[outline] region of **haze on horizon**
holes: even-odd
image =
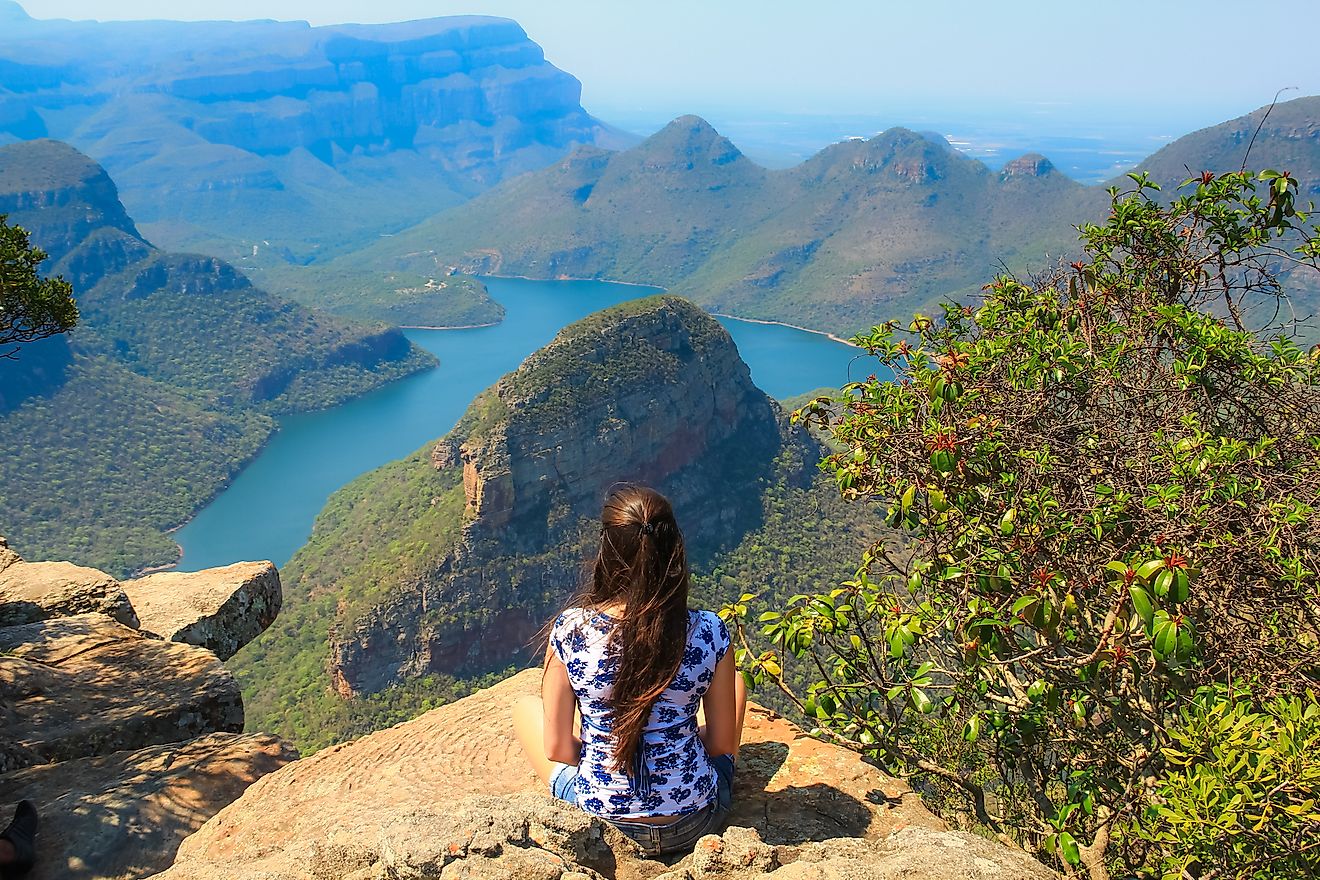
[[[1204,0],[1195,4],[1121,0],[1100,4],[1060,4],[1036,0],[1007,4],[947,0],[917,5],[844,0],[807,7],[787,0],[732,0],[720,3],[685,0],[646,5],[600,0],[375,0],[48,0],[18,0],[32,17],[113,20],[163,18],[188,20],[268,18],[326,24],[354,21],[370,23],[469,13],[512,17],[543,47],[550,61],[583,81],[583,104],[598,115],[661,119],[681,114],[846,114],[915,123],[930,109],[941,118],[1017,115],[1065,131],[1077,125],[1134,122],[1166,128],[1171,137],[1266,105],[1284,87],[1283,99],[1320,93],[1320,70],[1310,52],[1281,53],[1263,48],[1276,24],[1289,34],[1320,33],[1320,5],[1308,0],[1278,0],[1247,16],[1236,0]],[[1239,49],[1246,35],[1253,49]]]

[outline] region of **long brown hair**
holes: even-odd
[[[627,484],[612,489],[602,510],[600,547],[589,582],[570,603],[570,607],[599,608],[612,605],[624,606],[612,629],[607,649],[618,657],[618,668],[608,705],[614,741],[613,760],[616,770],[630,773],[642,732],[655,702],[677,675],[687,643],[689,575],[683,538],[669,501],[657,491],[643,485]]]

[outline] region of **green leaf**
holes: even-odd
[[[932,711],[934,707],[933,703],[922,689],[914,687],[911,691],[912,702],[914,707],[923,714],[927,714]]]
[[[1174,659],[1178,654],[1179,626],[1163,611],[1158,611],[1155,617],[1152,642],[1156,656],[1162,660]]]
[[[1181,569],[1170,572],[1171,578],[1169,593],[1169,598],[1176,603],[1181,603],[1187,601],[1190,595],[1190,579],[1187,571]]]
[[[1160,559],[1150,560],[1140,565],[1136,570],[1137,576],[1143,580],[1149,580],[1149,578],[1164,567],[1164,561]]]
[[[1079,848],[1077,842],[1069,832],[1063,831],[1058,836],[1058,841],[1059,851],[1062,858],[1067,864],[1074,866],[1079,865],[1081,861]]]
[[[1154,613],[1154,606],[1146,590],[1140,587],[1134,586],[1129,589],[1129,594],[1134,610],[1143,621],[1149,632]]]

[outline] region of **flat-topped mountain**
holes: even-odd
[[[0,519],[17,547],[29,555],[70,557],[121,574],[146,565],[175,561],[177,549],[164,535],[209,498],[265,441],[278,414],[328,405],[434,362],[396,329],[349,323],[267,295],[232,266],[215,258],[162,252],[145,240],[119,200],[115,185],[100,166],[64,143],[41,139],[0,147],[0,214],[31,232],[31,241],[51,255],[42,272],[62,275],[74,285],[82,320],[73,332],[24,346],[0,365]]]
[[[566,328],[552,342],[479,396],[449,435],[406,458],[365,475],[336,493],[318,518],[310,541],[285,568],[286,605],[280,622],[233,660],[254,720],[314,748],[409,716],[434,698],[462,694],[474,681],[527,660],[536,631],[578,585],[599,533],[600,506],[610,485],[632,479],[656,486],[673,501],[697,576],[698,601],[714,602],[744,590],[786,596],[812,581],[848,575],[840,561],[854,558],[875,534],[868,510],[844,504],[815,471],[820,449],[802,430],[788,427],[780,409],[755,386],[727,331],[699,308],[674,296],[657,296],[607,309]]]
[[[382,25],[309,26],[306,22],[80,22],[30,19],[16,3],[0,0],[0,142],[45,137],[65,139],[99,160],[120,183],[127,206],[153,238],[171,247],[204,245],[225,256],[273,251],[272,257],[303,261],[338,243],[369,238],[431,214],[512,175],[550,163],[579,143],[624,144],[628,137],[603,125],[581,109],[579,81],[546,62],[542,51],[513,20],[479,16],[460,16]]]

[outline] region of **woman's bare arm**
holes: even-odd
[[[552,649],[547,649],[542,686],[542,699],[544,710],[544,746],[546,758],[551,761],[577,766],[580,760],[581,742],[574,730],[576,699],[565,666],[554,653]]]
[[[712,682],[702,701],[706,724],[698,729],[708,755],[737,754],[741,738],[742,704],[745,698],[742,694],[733,650],[729,650],[716,666]]]

